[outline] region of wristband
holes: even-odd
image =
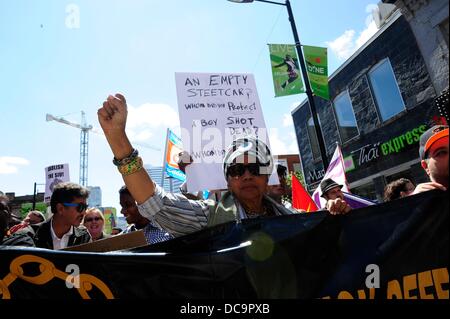
[[[139,155],[138,150],[134,149],[133,149],[132,153],[128,156],[120,160],[116,159],[114,156],[113,160],[113,164],[118,167],[121,166],[125,165],[129,163]]]

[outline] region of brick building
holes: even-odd
[[[330,101],[315,97],[315,101],[328,158],[330,159],[336,147],[336,142],[340,144],[346,164],[346,175],[352,192],[368,198],[382,200],[385,185],[391,181],[401,177],[411,178],[415,183],[426,181],[427,177],[421,168],[418,153],[418,140],[421,133],[441,119],[434,101],[443,88],[436,76],[430,76],[430,69],[427,65],[428,57],[424,57],[408,20],[402,15],[400,10],[392,11],[377,33],[338,69],[329,77]],[[292,113],[306,183],[311,193],[325,175],[308,103],[306,99]],[[446,82],[448,87],[448,60],[438,60],[446,70]],[[448,57],[448,42],[445,43]],[[447,22],[448,20],[448,0],[447,2]]]

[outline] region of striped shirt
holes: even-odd
[[[175,237],[186,235],[200,230],[208,225],[209,209],[208,203],[215,203],[211,200],[190,200],[181,194],[166,193],[159,185],[155,184],[154,195],[138,206],[139,211],[142,216],[148,219],[155,225],[166,231]],[[275,215],[283,215],[293,213],[271,201],[272,203]],[[237,203],[239,214],[239,219],[247,218],[246,214],[242,211],[241,206]]]
[[[199,200],[188,200],[183,194],[166,193],[159,185],[155,184],[155,188],[154,195],[138,206],[139,211],[142,216],[148,219],[154,224],[167,231],[175,237],[181,236],[195,232],[207,226],[209,212],[209,208],[205,201]]]

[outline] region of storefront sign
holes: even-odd
[[[346,172],[350,171],[358,167],[379,159],[379,158],[397,154],[403,152],[409,145],[417,144],[422,134],[426,131],[427,127],[426,125],[420,125],[420,126],[384,142],[378,142],[366,145],[350,152],[351,154],[344,159],[350,164],[346,165]],[[350,158],[353,163],[350,163]]]

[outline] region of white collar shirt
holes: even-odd
[[[58,238],[54,231],[53,226],[53,220],[51,223],[51,233],[53,244],[53,249],[56,250],[65,248],[68,246],[68,242],[70,237],[73,233],[73,226],[71,226],[70,230],[61,237],[63,238]]]

